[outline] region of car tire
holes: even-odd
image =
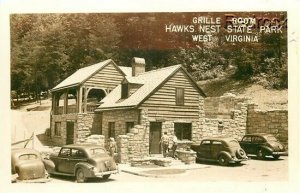
[[[280,155],[273,155],[273,158],[276,160],[280,158]]]
[[[263,160],[265,158],[265,154],[263,150],[261,149],[260,148],[257,152],[257,158]]]
[[[78,170],[77,168],[76,175],[76,179],[77,183],[82,183],[86,182],[86,178],[84,172],[80,167]]]
[[[246,156],[246,152],[242,149],[238,149],[236,152],[237,159],[238,158],[240,159],[243,158]]]
[[[107,180],[110,176],[110,174],[106,174],[108,175],[104,175],[102,178],[105,180]]]
[[[221,166],[227,166],[229,163],[228,157],[226,155],[222,154],[221,156],[220,154],[218,161]]]

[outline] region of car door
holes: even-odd
[[[219,156],[220,151],[224,150],[224,146],[221,141],[212,141],[211,146],[211,154],[210,152],[211,159],[218,159],[218,154]]]
[[[253,153],[257,153],[258,151],[265,142],[265,139],[263,137],[259,136],[253,136],[252,139],[252,151]]]
[[[211,159],[211,141],[209,140],[203,140],[200,145],[199,150],[197,153],[197,157],[200,158]]]
[[[68,164],[68,166],[67,166],[70,173],[74,172],[75,165],[80,162],[85,162],[87,161],[87,157],[85,153],[82,150],[78,149],[72,149],[71,151],[71,155],[69,160],[67,160]]]
[[[57,161],[55,166],[57,171],[63,173],[70,173],[69,162],[69,161],[71,154],[71,150],[70,148],[63,147],[60,151],[58,156]]]
[[[251,153],[249,154],[253,153],[252,151],[252,146],[251,148],[252,144],[252,137],[250,136],[244,136],[242,140],[241,141],[240,146],[241,144],[242,149],[244,149],[246,153]]]

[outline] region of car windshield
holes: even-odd
[[[230,140],[228,143],[229,146],[232,147],[239,146],[239,145],[238,141],[234,140]]]
[[[269,141],[273,141],[274,142],[279,141],[273,136],[268,136],[267,139]]]
[[[95,149],[90,149],[90,154],[93,155],[102,154],[106,153],[104,149],[100,148],[93,148]]]
[[[37,155],[33,154],[26,154],[19,156],[19,159],[22,160],[36,160],[37,159]]]

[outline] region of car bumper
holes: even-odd
[[[229,159],[229,163],[235,163],[245,161],[249,160],[248,159],[248,157],[244,157],[246,158],[238,159],[239,158],[234,158],[230,160]]]
[[[272,155],[288,155],[288,152],[272,152]]]
[[[44,178],[31,179],[27,180],[20,180],[18,179],[18,175],[13,175],[11,182],[13,183],[17,183],[15,182],[20,183],[45,183],[51,181],[51,179],[47,173]]]
[[[115,174],[119,173],[119,172],[118,168],[117,170],[108,171],[104,172],[96,172],[94,173],[94,177],[103,177],[105,175]]]

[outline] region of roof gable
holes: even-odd
[[[78,70],[74,73],[68,77],[52,89],[51,91],[55,91],[76,86],[85,82],[86,81],[95,74],[99,72],[102,69],[109,64],[113,64],[116,68],[119,71],[125,76],[127,75],[129,70],[125,67],[122,67],[122,69],[116,65],[114,61],[110,59],[109,59],[102,62],[92,65],[82,68]],[[124,72],[125,70],[126,72],[126,73]]]
[[[121,99],[121,85],[119,85],[109,94],[102,100],[103,104],[95,111],[107,110],[115,108],[123,108],[134,107],[138,106],[144,102],[148,98],[167,81],[171,77],[175,74],[178,70],[183,69],[184,73],[188,75],[187,78],[191,80],[192,84],[196,87],[197,91],[204,96],[206,95],[203,92],[195,82],[188,74],[186,70],[179,65],[169,66],[171,67],[162,68],[157,70],[146,72],[136,77],[126,77],[124,81],[125,82],[143,85],[135,91],[132,95],[125,99]]]

